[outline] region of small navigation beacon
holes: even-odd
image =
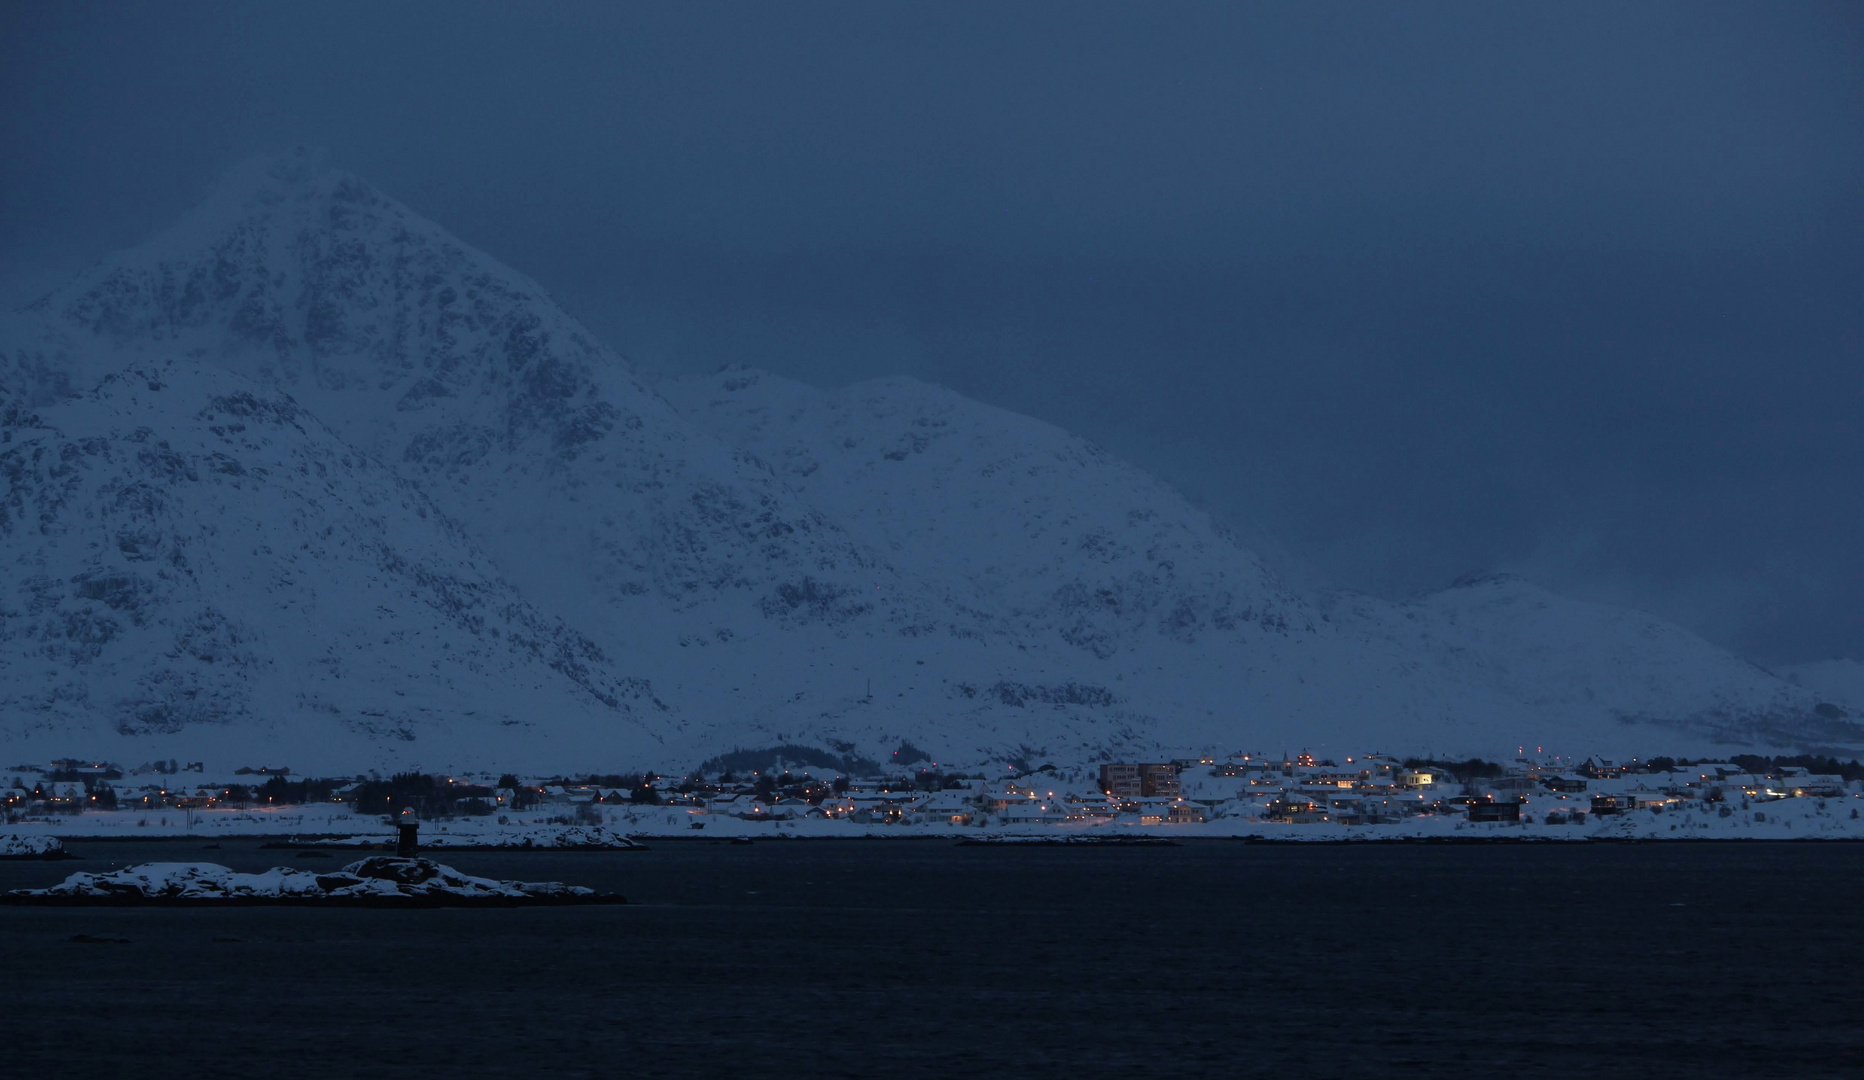
[[[397,839],[396,856],[403,858],[413,858],[417,855],[419,821],[414,815],[412,808],[404,808],[397,822]]]

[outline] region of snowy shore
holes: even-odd
[[[1472,822],[1463,814],[1421,814],[1384,824],[1297,823],[1246,816],[1219,816],[1203,823],[1143,825],[1131,820],[1026,824],[959,825],[944,821],[858,822],[845,818],[747,819],[733,814],[696,812],[685,807],[603,806],[600,824],[563,825],[544,813],[512,815],[503,823],[491,818],[465,818],[423,823],[419,845],[434,850],[511,849],[550,850],[629,849],[650,838],[921,838],[974,839],[999,836],[1062,838],[1149,837],[1171,839],[1231,838],[1294,842],[1462,841],[1532,841],[1864,840],[1864,793],[1839,797],[1780,799],[1741,807],[1700,803],[1595,815],[1578,824],[1546,824],[1541,814],[1524,814],[1521,822]],[[288,808],[90,812],[23,820],[0,828],[0,848],[95,838],[121,841],[246,836],[275,838],[325,846],[393,845],[394,829],[378,816],[355,813],[339,803]]]
[[[319,873],[278,866],[258,874],[240,873],[218,864],[166,862],[147,863],[111,872],[73,874],[58,886],[0,894],[0,903],[38,905],[126,905],[147,904],[215,906],[270,903],[348,906],[513,906],[521,904],[584,904],[625,902],[620,897],[562,883],[502,881],[472,876],[427,859],[375,856],[348,864],[334,873]]]

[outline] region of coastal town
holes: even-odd
[[[256,835],[369,838],[397,820],[425,822],[433,839],[529,845],[570,829],[624,836],[923,836],[1090,841],[1148,837],[1239,837],[1263,840],[1864,838],[1864,764],[1817,757],[1775,758],[1737,755],[1721,761],[1568,759],[1524,755],[1510,762],[1426,760],[1375,754],[1334,759],[1305,754],[1238,754],[1030,769],[958,770],[920,761],[859,775],[774,761],[761,769],[548,777],[404,774],[346,778],[298,778],[286,767],[250,766],[211,776],[203,764],[168,761],[134,767],[69,759],[0,771],[0,800],[7,832],[17,837]]]

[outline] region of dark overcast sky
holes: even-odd
[[[1012,4],[206,4],[0,4],[0,299],[15,304],[110,249],[137,242],[188,207],[226,166],[252,154],[305,142],[537,279],[647,371],[678,372],[746,362],[826,385],[901,371],[1084,433],[1162,476],[1312,580],[1403,596],[1475,571],[1511,569],[1573,594],[1642,605],[1765,662],[1864,654],[1864,5],[1854,3]]]

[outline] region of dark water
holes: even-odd
[[[1159,850],[955,848],[942,842],[768,841],[749,846],[673,841],[639,854],[456,853],[443,860],[484,876],[563,880],[624,892],[639,903],[622,908],[404,912],[287,909],[102,911],[0,908],[0,1058],[9,1074],[384,1077],[436,1068],[502,1076],[530,1067],[553,1077],[645,1075],[955,1077],[980,1068],[1015,1077],[1338,1075],[1864,1077],[1863,845],[1287,848],[1212,841]],[[47,884],[76,871],[160,859],[217,861],[240,869],[341,864],[229,842],[218,852],[179,844],[78,844],[83,862],[0,864],[0,889]],[[74,943],[77,934],[126,943]]]

